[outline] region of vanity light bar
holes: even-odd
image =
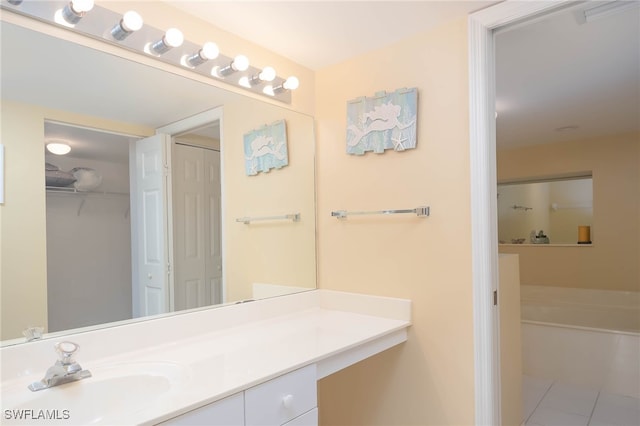
[[[285,78],[278,77],[272,67],[258,68],[250,65],[248,59],[242,55],[231,57],[221,54],[214,43],[210,42],[200,45],[185,40],[181,32],[179,38],[175,33],[179,29],[161,30],[143,24],[142,17],[132,10],[123,15],[95,5],[89,8],[84,3],[94,3],[90,0],[21,2],[14,0],[0,0],[0,9],[9,11],[55,25],[59,25],[77,33],[106,42],[207,77],[286,103],[291,103],[291,92],[299,86],[299,80],[294,77]],[[72,24],[67,21],[61,22],[59,17],[66,8],[81,16]]]

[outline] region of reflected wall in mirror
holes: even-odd
[[[506,183],[498,184],[498,235],[500,244],[574,244],[587,242],[580,234],[591,228],[593,217],[593,187],[592,176],[550,180]]]
[[[41,326],[63,334],[71,328],[93,325],[100,326],[144,314],[136,312],[135,272],[141,265],[131,261],[131,274],[124,267],[108,266],[101,270],[90,262],[104,256],[108,242],[82,250],[82,259],[78,258],[79,241],[95,239],[84,230],[70,241],[70,230],[107,228],[96,220],[111,213],[112,220],[133,221],[135,210],[133,198],[127,213],[127,182],[116,184],[103,164],[107,158],[45,158],[44,140],[58,131],[73,129],[86,137],[71,141],[78,155],[80,144],[91,138],[97,150],[116,143],[112,140],[99,142],[101,136],[124,138],[124,144],[153,135],[159,129],[206,111],[221,111],[220,123],[209,123],[219,132],[221,207],[204,194],[194,195],[191,182],[176,190],[175,173],[182,173],[182,178],[205,172],[205,162],[185,160],[180,168],[172,160],[185,145],[203,147],[207,138],[216,140],[216,136],[203,136],[200,125],[171,135],[168,150],[166,223],[160,225],[168,239],[158,260],[168,271],[165,292],[167,299],[159,313],[204,305],[203,301],[227,303],[316,288],[315,239],[314,124],[311,116],[225,90],[4,21],[1,26],[2,138],[6,151],[5,205],[0,206],[1,248],[0,253],[1,319],[3,344],[23,342],[21,334],[26,327]],[[243,135],[255,128],[283,119],[287,122],[289,166],[256,176],[244,174]],[[61,195],[45,188],[45,162],[67,171],[77,166],[100,170],[103,182],[93,190],[101,194]],[[180,244],[184,254],[183,265],[196,262],[196,268],[219,270],[218,284],[207,285],[208,275],[192,279],[182,278],[181,300],[176,294],[176,268],[181,268],[174,258]],[[300,213],[300,222],[268,221],[246,225],[235,219],[248,216],[273,216],[293,212]],[[107,302],[106,289],[115,290],[121,310],[95,308]],[[85,271],[81,277],[69,278],[70,264]],[[210,264],[204,257],[216,250],[221,264]],[[49,284],[56,273],[65,285],[57,289]],[[65,311],[65,318],[52,321],[50,316]],[[38,45],[40,55],[23,55]],[[46,210],[56,204],[58,211],[49,215]],[[140,167],[129,158],[132,173]],[[67,216],[64,223],[54,215],[63,213]],[[130,245],[118,250],[126,257]],[[126,167],[115,173],[124,178]],[[185,214],[191,214],[195,221],[187,222]],[[77,223],[91,218],[91,225]],[[70,291],[70,284],[84,291]],[[203,181],[202,185],[210,188],[212,183]],[[124,282],[131,275],[135,283]],[[63,257],[67,266],[59,266]],[[135,237],[120,235],[122,240]]]

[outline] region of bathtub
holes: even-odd
[[[521,288],[521,315],[523,321],[597,329],[620,332],[640,333],[640,292],[596,290],[524,285]]]
[[[588,386],[616,394],[640,397],[640,292],[605,291],[522,285],[521,290],[522,339],[523,351],[523,375],[551,379]]]

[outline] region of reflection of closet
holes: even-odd
[[[129,204],[130,193],[126,192],[94,191],[80,191],[72,187],[63,187],[47,186],[46,191],[47,195],[69,196],[76,199],[78,202],[77,215],[80,216],[87,200],[96,199],[121,199],[127,201],[126,207],[122,212],[125,218],[127,219],[130,211]]]
[[[174,271],[174,309],[179,310],[200,307],[222,302],[222,270],[220,228],[220,153],[214,150],[179,144],[175,144],[172,153],[173,207]]]
[[[66,171],[76,167],[88,167],[97,171],[103,179],[100,186],[91,191],[77,191],[72,184],[66,187],[46,187],[48,332],[57,331],[131,318],[131,233],[129,213],[129,192],[128,163],[96,158],[76,157],[71,154],[64,156],[46,155],[46,161]],[[129,141],[123,141],[126,150]]]

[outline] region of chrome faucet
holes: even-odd
[[[27,387],[32,391],[37,391],[60,385],[66,383],[86,378],[91,377],[90,371],[83,369],[73,358],[74,353],[79,349],[79,345],[75,343],[67,341],[63,341],[55,344],[54,348],[60,358],[56,363],[47,370],[44,378],[40,381],[32,383]]]

